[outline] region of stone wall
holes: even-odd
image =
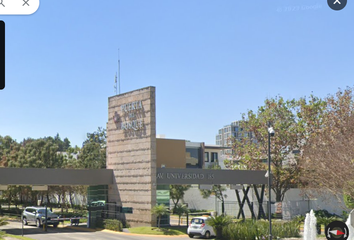
[[[114,96],[109,98],[108,103],[107,144],[107,169],[114,169],[114,184],[109,187],[109,202],[114,202],[123,207],[129,207],[133,208],[133,214],[120,214],[121,220],[126,221],[132,226],[148,226],[155,225],[156,221],[151,214],[151,208],[156,205],[156,128],[155,87],[149,87]]]

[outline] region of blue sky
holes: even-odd
[[[121,93],[149,86],[156,86],[157,113],[157,134],[165,134],[167,138],[184,139],[215,144],[215,136],[219,128],[240,118],[248,109],[256,110],[267,97],[273,97],[279,94],[286,98],[297,98],[313,94],[323,97],[347,86],[353,86],[354,64],[354,35],[353,31],[354,9],[350,1],[342,11],[332,11],[325,0],[312,1],[302,0],[246,1],[224,0],[106,0],[98,1],[90,0],[60,1],[42,0],[37,12],[28,16],[0,16],[6,25],[6,88],[0,92],[1,109],[0,135],[9,135],[19,141],[28,137],[36,138],[60,134],[61,138],[68,137],[72,144],[81,146],[86,137],[86,133],[95,131],[99,127],[105,127],[108,116],[108,97],[114,95],[114,77],[117,70],[118,48],[120,49],[121,69]]]

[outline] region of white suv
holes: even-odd
[[[55,227],[57,227],[59,223],[59,216],[53,213],[48,209],[47,208],[47,219],[45,219],[45,211],[46,209],[43,207],[26,207],[22,214],[22,220],[24,225],[28,225],[28,223],[35,223],[37,227],[41,227],[44,224],[52,225]]]
[[[216,235],[212,227],[206,224],[206,220],[211,217],[194,217],[191,221],[187,230],[187,233],[191,239],[192,238],[195,236],[202,236],[206,238],[210,238],[212,236],[216,236]]]

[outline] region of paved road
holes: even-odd
[[[56,228],[48,227],[48,232],[45,232],[41,229],[39,229],[34,226],[24,226],[24,236],[29,237],[36,240],[154,240],[158,239],[165,240],[184,240],[191,239],[187,236],[150,236],[130,234],[126,233],[116,233],[104,230],[105,231],[101,231],[89,232],[86,228],[81,229],[75,228],[76,229],[68,228]],[[10,224],[5,226],[0,227],[1,230],[5,230],[8,234],[21,235],[22,231],[21,226],[23,225],[19,222],[10,222]]]

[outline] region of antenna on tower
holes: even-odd
[[[118,48],[118,83],[119,89],[118,87],[119,91],[119,95],[120,93],[120,56],[119,52],[120,54],[119,50],[120,51]]]
[[[115,79],[115,84],[114,85],[115,93],[117,96],[117,74],[116,72]]]

